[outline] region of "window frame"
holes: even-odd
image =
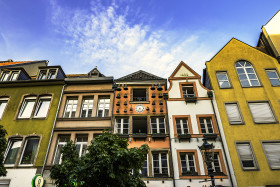
[[[166,134],[166,130],[167,132],[166,127],[166,121],[164,116],[150,116],[150,130],[151,134]],[[164,122],[163,120],[164,126],[164,130],[165,132],[164,133],[160,133],[159,123],[160,125],[159,120],[159,118],[163,118]],[[156,118],[157,133],[153,133],[152,122],[152,118]]]
[[[243,171],[257,171],[259,170],[259,166],[257,160],[252,146],[251,141],[236,141],[234,142],[235,144],[236,152],[238,156],[240,164],[241,167]],[[241,157],[240,159],[240,154],[237,148],[238,143],[239,144],[248,144],[250,148],[251,151],[251,155],[253,159],[253,162],[255,166],[254,168],[244,168],[242,162]]]
[[[22,150],[22,146],[24,142],[24,137],[18,136],[16,137],[12,137],[8,138],[8,141],[6,149],[4,155],[3,163],[5,167],[13,167],[17,165],[18,165],[18,160],[20,156]],[[8,154],[13,144],[12,143],[16,141],[18,141],[16,140],[21,141],[19,149],[16,155],[14,164],[5,164]]]
[[[176,123],[176,119],[181,119],[186,118],[188,122],[188,132],[189,130],[188,134],[193,134],[192,123],[191,124],[191,119],[190,115],[175,115],[171,116],[173,117],[173,122],[174,136],[177,137],[179,137],[177,136],[181,134],[178,134],[177,124]]]
[[[82,154],[83,150],[83,146],[86,145],[87,148],[88,144],[89,140],[88,142],[89,139],[88,134],[77,134],[75,138],[75,146],[78,145],[80,145],[80,150],[78,152],[79,159],[81,156],[85,156]],[[81,137],[83,138],[87,137],[87,139],[86,144],[85,141],[79,142],[78,143],[78,138]]]
[[[20,103],[17,115],[17,119],[31,119],[33,115],[37,102],[38,96],[36,95],[24,95]],[[25,109],[21,107],[25,106],[24,105],[26,101],[27,100],[34,100],[34,105],[33,103],[32,109],[30,113],[29,117],[22,117],[20,116],[24,113]]]
[[[199,132],[199,134],[203,136],[205,134],[215,134],[219,135],[217,127],[216,120],[214,114],[206,114],[202,115],[196,115],[198,128]],[[211,120],[212,127],[213,129],[213,133],[202,133],[200,122],[200,118],[210,118]]]
[[[55,74],[53,79],[56,79],[57,77],[58,72],[58,68],[49,68],[45,69],[46,68],[42,69],[39,69],[36,79],[37,80],[53,80],[49,78],[50,74],[50,72],[55,71]],[[46,75],[44,79],[41,79],[40,77],[41,71],[46,71]]]
[[[17,81],[19,76],[21,72],[21,70],[9,70],[7,71],[2,71],[0,75],[0,82]],[[14,76],[11,76],[15,73],[18,73],[18,75],[17,75],[15,80],[11,80],[11,78]],[[8,75],[7,80],[4,81],[3,78],[3,74],[4,74]]]
[[[248,61],[244,60],[239,60],[234,63],[234,68],[236,72],[237,76],[238,79],[241,87],[244,88],[249,88],[258,87],[262,87],[262,84],[259,78],[257,77],[259,77],[252,63]],[[254,86],[251,84],[251,79],[249,79],[248,73],[244,70],[247,79],[245,79],[249,82],[249,86],[243,86],[239,77],[239,75],[237,69],[236,64],[240,62],[244,62],[250,64],[255,74],[259,84],[260,85]],[[242,68],[244,69],[243,66]]]
[[[131,88],[131,91],[130,89],[131,95],[130,102],[135,103],[144,103],[149,102],[149,89],[145,87],[133,87],[135,88]],[[134,91],[137,90],[145,90],[145,94],[146,92],[145,96],[145,100],[141,101],[134,101]]]
[[[179,170],[179,178],[182,179],[194,178],[201,175],[201,173],[200,169],[198,156],[197,149],[178,149],[177,152],[178,172]],[[194,176],[190,175],[183,175],[182,170],[181,160],[180,155],[181,153],[192,154],[193,154],[194,160],[195,169],[198,175],[196,176],[195,174]]]
[[[159,174],[155,174],[160,176],[158,177],[162,177],[160,175],[164,176],[167,174],[163,174],[162,171],[162,167],[161,154],[166,154],[167,162],[167,167],[168,175],[167,173],[168,178],[170,176],[170,172],[169,169],[170,171],[169,160],[169,155],[168,151],[153,151],[151,152],[152,160],[152,176],[155,177],[156,177],[154,172],[154,159],[153,155],[156,154],[160,155],[159,156],[158,159],[159,157],[159,169],[160,173]]]
[[[215,72],[218,85],[220,89],[232,89],[233,87],[232,83],[231,82],[230,78],[227,71],[226,70],[224,71],[217,71]],[[222,74],[220,73],[225,73],[225,74],[227,78],[228,84],[229,82],[229,87],[222,88],[220,85],[220,82],[218,78],[218,74]],[[225,82],[224,80],[223,82]]]
[[[247,101],[247,105],[251,115],[252,120],[254,123],[255,124],[274,124],[278,123],[278,119],[277,118],[270,102],[270,101],[263,100],[261,101]],[[272,115],[273,115],[275,121],[273,122],[255,122],[255,120],[252,112],[249,105],[251,103],[267,103]]]
[[[276,170],[280,170],[280,166],[279,168],[272,168],[269,162],[267,154],[265,150],[264,145],[266,143],[279,143],[279,147],[280,145],[280,140],[271,140],[273,141],[269,140],[267,141],[261,141],[262,146],[263,150],[264,153],[267,161],[268,167],[269,165],[270,170],[274,170],[272,171]]]
[[[103,96],[101,97],[99,96],[97,105],[96,116],[102,118],[106,117],[110,117],[111,115],[110,116],[111,106],[111,100],[110,96]],[[99,108],[100,100],[110,100],[108,101],[110,102],[106,103],[106,101],[103,102],[102,112],[102,116],[97,115],[99,114]],[[106,109],[106,104],[110,104],[109,105],[108,110],[108,116],[105,116],[105,111],[107,108]]]
[[[44,119],[48,117],[51,106],[52,101],[53,97],[53,95],[39,95],[37,98],[34,108],[34,113],[32,114],[33,118],[39,119],[41,119],[39,118]],[[36,115],[36,111],[41,109],[38,109],[39,106],[37,105],[39,105],[41,100],[49,100],[49,105],[46,112],[44,113],[46,113],[44,117],[38,117],[34,115]]]
[[[59,145],[63,145],[63,147],[68,143],[66,142],[59,142],[59,138],[62,137],[66,137],[68,138],[69,136],[69,141],[71,141],[71,134],[58,134],[57,137],[56,144],[53,156],[52,165],[61,164],[62,160],[62,153],[61,153],[58,163],[55,163],[57,154],[58,147]]]
[[[244,125],[245,123],[243,116],[241,112],[241,110],[238,102],[224,102],[224,107],[226,112],[228,123],[231,125]],[[230,122],[230,121],[228,113],[226,109],[226,105],[230,105],[228,104],[236,104],[237,109],[239,113],[241,120],[241,122],[239,123],[234,123]]]
[[[7,108],[7,106],[10,100],[10,97],[8,96],[1,96],[0,99],[0,108],[3,102],[4,103],[3,101],[6,101],[6,104],[4,108],[2,113],[0,113],[0,121],[1,121]]]
[[[217,154],[218,156],[219,166],[221,171],[219,172],[217,172],[213,171],[216,177],[217,176],[226,178],[227,176],[227,169],[226,171],[225,161],[223,156],[222,149],[214,149],[214,154]],[[205,162],[203,162],[204,168],[204,170],[206,174],[207,176],[208,174],[207,166]],[[212,165],[212,167],[215,171],[215,167],[213,162],[211,163]],[[221,174],[222,175],[217,175],[217,174]]]
[[[69,119],[73,118],[76,118],[77,113],[78,109],[77,111],[78,108],[79,100],[78,96],[70,96],[66,97],[64,108],[62,118],[71,118]],[[73,104],[72,102],[70,112],[69,114],[69,117],[67,117],[65,116],[69,100],[73,100]],[[72,116],[73,110],[73,106],[75,105],[74,101],[76,100],[77,101],[76,106],[75,113],[73,117]]]
[[[24,142],[23,146],[21,150],[19,161],[19,166],[31,166],[35,165],[38,153],[39,153],[39,145],[40,147],[41,138],[37,136],[30,136],[25,138],[24,137]],[[23,156],[23,155],[25,152],[26,146],[27,144],[30,139],[36,139],[40,140],[38,142],[37,149],[35,154],[34,159],[32,164],[21,164]]]
[[[117,134],[125,135],[129,135],[130,133],[130,122],[129,117],[123,116],[116,116],[115,119],[114,132]],[[124,123],[124,119],[127,119],[128,121],[128,129],[127,127],[128,133],[123,133],[124,129],[123,127]],[[118,128],[118,126],[119,122],[118,124],[117,119],[120,119],[121,121],[120,126],[122,127]],[[120,128],[120,133],[118,132],[119,130]]]
[[[147,175],[143,175],[142,172],[144,168],[144,167],[143,165],[143,169],[141,171],[140,169],[141,177],[145,178],[148,177],[149,177],[149,161],[148,157],[149,159],[148,154],[146,154],[146,158],[147,164],[146,163],[147,167],[146,166],[147,170]],[[144,166],[145,162],[145,160],[143,164]]]
[[[279,87],[280,85],[273,85],[271,81],[271,79],[267,73],[269,71],[275,71],[276,75],[277,76],[279,81],[280,81],[280,78],[279,73],[277,69],[265,69],[266,74],[269,81],[272,87]]]
[[[198,97],[198,91],[197,93],[196,83],[194,82],[179,82],[180,92],[181,98],[184,99],[185,99],[184,95],[183,94],[183,88],[187,86],[192,86],[193,88],[194,93],[194,97]],[[192,98],[191,96],[190,98]]]
[[[93,114],[94,110],[93,112],[94,106],[94,96],[83,96],[80,108],[80,112],[79,117],[82,118],[92,118],[94,113]],[[86,108],[86,113],[85,117],[82,117],[82,114],[84,102],[85,100],[89,100],[90,101],[86,103],[87,109]],[[88,116],[90,107],[89,107],[91,103],[89,102],[92,101],[91,115],[90,117]],[[78,102],[77,105],[79,102],[78,100]]]

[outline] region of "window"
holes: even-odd
[[[229,79],[227,73],[228,72],[217,72],[216,74],[218,81],[219,87],[222,88],[230,88],[231,86],[230,81],[229,83]]]
[[[9,187],[10,183],[10,180],[0,180],[0,187]]]
[[[0,81],[16,81],[20,72],[21,71],[4,71],[1,76]]]
[[[213,162],[211,163],[212,165],[213,170],[215,170],[212,172],[217,173],[221,173],[222,172],[221,167],[221,163],[220,159],[219,154],[220,153],[216,152],[214,154]],[[212,158],[212,155],[211,156]]]
[[[116,126],[116,130],[115,132],[119,134],[129,134],[129,119],[127,118],[116,118],[116,122],[115,120],[116,123],[115,128]]]
[[[146,94],[146,89],[133,89],[133,101],[147,101]]]
[[[212,121],[211,117],[200,117],[199,119],[201,130],[202,133],[205,134],[213,134],[214,132],[213,128]]]
[[[268,102],[263,102],[259,103],[248,103],[253,119],[255,123],[275,123],[276,121],[276,120],[273,113],[271,108]]]
[[[268,164],[271,169],[280,169],[280,142],[264,142],[262,143],[263,147],[266,157]]]
[[[8,98],[6,97],[2,97],[4,98],[0,98],[0,119],[1,119],[4,113],[4,111],[6,107],[8,100]]]
[[[29,97],[25,97],[20,109],[19,113],[18,118],[30,118],[36,101],[36,96],[27,96]]]
[[[148,175],[148,158],[147,160],[148,155],[146,155],[145,158],[145,160],[143,164],[143,168],[140,173],[142,173],[140,174],[144,177],[147,177]]]
[[[55,155],[54,160],[54,162],[52,163],[57,164],[61,164],[62,160],[62,153],[61,153],[63,146],[65,146],[66,145],[69,140],[70,142],[70,135],[61,135],[58,137],[58,141]]]
[[[51,100],[51,96],[42,96],[41,98],[40,96],[35,110],[34,117],[38,118],[42,118],[47,116],[48,111],[50,104]]]
[[[179,135],[182,134],[187,134],[189,133],[188,122],[188,118],[177,118],[176,121],[177,134]]]
[[[235,66],[239,77],[239,79],[241,83],[242,87],[249,87],[256,86],[260,86],[260,85],[259,81],[257,77],[254,69],[250,63],[245,61],[238,61],[240,62],[236,62]]]
[[[81,112],[80,117],[92,117],[93,103],[93,97],[87,97],[89,98],[84,98],[83,101],[81,109]]]
[[[14,165],[16,161],[20,148],[22,144],[22,139],[11,139],[8,144],[6,153],[5,158],[4,164],[9,165]]]
[[[55,79],[56,77],[57,69],[43,69],[45,70],[40,70],[39,74],[37,79],[39,80],[50,79]]]
[[[33,165],[37,151],[39,142],[39,138],[27,138],[25,142],[25,144],[23,150],[22,157],[21,155],[20,165]]]
[[[156,118],[157,117],[152,117],[151,120],[151,133],[153,134],[160,133],[165,134],[165,121],[164,117],[160,117]]]
[[[75,142],[76,149],[79,155],[79,157],[83,156],[85,155],[88,142],[88,136],[86,135],[78,135],[76,138],[76,144]]]
[[[249,142],[237,142],[236,145],[237,151],[243,170],[254,170],[258,168],[257,165],[254,155],[253,150],[252,152],[251,146]]]
[[[189,97],[195,97],[194,89],[193,85],[188,85],[190,86],[183,86],[182,88],[183,96],[184,98]]]
[[[132,122],[133,128],[133,134],[147,134],[148,129],[147,124],[147,117],[143,116],[139,117],[141,116],[136,116],[138,117],[133,117],[133,124]]]
[[[196,173],[196,172],[195,162],[194,153],[186,153],[182,152],[184,153],[180,153],[181,169],[182,175],[192,175]]]
[[[272,86],[280,86],[280,81],[279,76],[276,70],[266,70],[267,75],[270,81]]]
[[[98,104],[98,117],[107,117],[109,116],[110,100],[109,98],[100,98]]]
[[[243,122],[237,103],[226,103],[225,105],[226,113],[227,111],[228,120],[230,124],[243,124]]]
[[[76,98],[68,98],[66,102],[66,104],[64,113],[63,117],[66,118],[71,118],[75,117],[77,107],[78,99]]]
[[[168,166],[167,153],[152,153],[153,159],[153,171],[154,177],[161,176],[168,176]]]

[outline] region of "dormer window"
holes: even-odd
[[[19,76],[20,71],[16,70],[18,71],[4,71],[1,76],[0,81],[16,81],[18,78],[18,74]]]
[[[37,79],[40,80],[50,79],[54,79],[56,78],[57,70],[58,69],[43,69],[45,70],[40,70],[39,74]]]

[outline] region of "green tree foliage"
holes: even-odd
[[[103,134],[93,140],[88,148],[86,155],[79,158],[75,146],[72,142],[68,142],[66,146],[63,149],[62,164],[53,166],[51,170],[51,178],[56,180],[56,185],[60,187],[81,186],[85,187],[98,186],[107,187],[111,186],[118,187],[141,187],[146,185],[141,179],[140,171],[142,168],[145,158],[145,156],[148,152],[149,147],[147,145],[143,145],[139,148],[132,148],[128,149],[128,139],[120,138],[118,135],[105,131]]]
[[[4,166],[4,161],[3,163],[4,157],[4,153],[6,149],[7,143],[7,141],[5,137],[7,133],[5,129],[4,130],[3,126],[0,125],[0,162],[1,160],[0,167],[0,176],[6,176],[7,172]]]

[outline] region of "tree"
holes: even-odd
[[[3,163],[4,157],[4,153],[6,149],[7,143],[7,141],[5,137],[7,133],[5,129],[4,129],[2,125],[0,125],[0,162],[1,160],[0,167],[0,176],[6,176],[7,172],[4,166],[4,161]]]
[[[99,137],[95,138],[87,148],[88,152],[79,159],[75,146],[72,142],[68,142],[62,151],[62,165],[54,165],[51,170],[51,178],[56,180],[56,185],[60,187],[69,186],[81,186],[85,187],[96,186],[108,186],[125,187],[129,186],[134,187],[141,187],[146,185],[141,179],[140,171],[142,168],[145,158],[145,156],[148,152],[149,147],[147,145],[143,145],[139,148],[132,148],[128,149],[128,140],[120,137],[105,130]]]

